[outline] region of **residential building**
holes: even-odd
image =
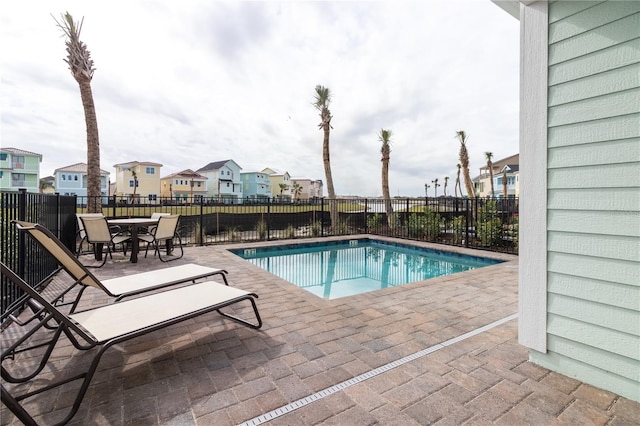
[[[202,198],[206,196],[207,192],[207,177],[188,169],[175,173],[171,174],[160,179],[160,194],[163,199],[170,199],[180,203],[199,203]]]
[[[290,179],[291,184],[290,191],[291,196],[294,200],[301,199],[319,198],[322,197],[322,192],[323,184],[321,180],[313,180],[308,178],[298,177],[294,177]],[[298,192],[296,195],[296,187],[299,186]]]
[[[208,178],[206,195],[220,202],[231,203],[236,203],[243,198],[242,183],[240,177],[240,171],[242,168],[234,161],[230,159],[210,163],[195,171]]]
[[[243,200],[251,202],[265,202],[271,199],[272,195],[272,191],[271,182],[267,173],[261,172],[241,172],[240,175],[243,186]]]
[[[115,194],[119,201],[125,201],[129,204],[136,203],[154,204],[159,203],[160,187],[160,170],[163,165],[158,163],[133,161],[114,165],[116,172],[116,189]]]
[[[507,197],[518,197],[518,192],[519,186],[518,182],[519,178],[519,154],[518,154],[492,162],[494,194],[491,194],[491,174],[486,164],[480,168],[480,174],[472,179],[477,197],[489,197],[502,198],[504,195],[504,188],[503,183],[506,171],[507,185]]]
[[[520,20],[520,157],[519,297],[518,334],[520,343],[528,348],[531,362],[636,401],[640,400],[640,143],[640,1],[500,1],[495,2]]]
[[[86,204],[87,190],[87,163],[77,163],[71,165],[56,169],[54,173],[56,191],[62,195],[75,195],[78,197],[77,204]],[[103,203],[107,203],[109,186],[109,172],[104,170],[100,169],[100,191],[103,198]]]
[[[268,174],[271,186],[271,190],[274,197],[275,198],[282,201],[291,201],[291,185],[290,176],[288,172],[281,172],[271,168],[265,168],[261,172]]]
[[[28,151],[8,147],[6,148],[0,148],[0,190],[7,191],[17,191],[24,188],[29,192],[39,193],[39,183],[40,163],[42,160],[42,155]]]

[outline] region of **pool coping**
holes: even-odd
[[[274,240],[220,245],[219,247],[225,250],[232,255],[246,262],[277,279],[304,291],[321,300],[332,301],[355,297],[374,292],[380,292],[407,287],[408,286],[437,285],[439,279],[445,279],[465,273],[472,273],[479,270],[499,266],[514,265],[507,263],[517,261],[518,256],[502,253],[486,252],[477,250],[418,241],[408,240],[392,237],[381,237],[369,234],[356,235],[298,239],[294,240]],[[469,270],[420,280],[361,293],[331,298],[325,298],[307,290],[303,287],[289,281],[248,261],[235,251],[284,246],[294,248],[298,246],[319,245],[360,239],[364,239],[383,242],[388,244],[406,246],[465,256],[487,258],[499,262],[495,264],[483,266]]]

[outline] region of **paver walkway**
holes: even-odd
[[[226,251],[226,246],[187,248],[183,259],[166,265],[150,257],[134,265],[119,258],[95,272],[98,277],[107,278],[185,263],[195,263],[228,269],[230,285],[259,293],[258,305],[265,324],[261,330],[251,330],[212,313],[118,345],[105,354],[82,406],[70,424],[124,425],[235,425],[256,420],[273,411],[283,414],[270,419],[269,425],[467,424],[606,425],[639,424],[640,404],[529,363],[526,349],[517,343],[517,319],[507,319],[517,312],[517,257],[502,255],[506,263],[417,283],[329,301],[317,297],[262,270]],[[63,390],[49,397],[35,397],[26,407],[46,424],[51,424],[70,406],[69,393]],[[60,342],[44,375],[67,374],[86,365],[86,354],[78,353],[66,340]],[[429,348],[434,351],[374,376],[338,389],[332,387]],[[472,337],[444,346],[440,344],[499,320],[507,321]],[[106,304],[109,299],[88,289],[84,306]],[[288,404],[314,396],[312,402],[290,411]],[[1,425],[17,423],[3,406]],[[325,396],[319,398],[316,393],[329,389]]]

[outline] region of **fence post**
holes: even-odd
[[[26,258],[26,236],[24,232],[18,232],[18,269],[17,273],[21,278],[25,278]],[[26,197],[27,193],[25,188],[20,188],[18,191],[18,219],[21,221],[26,221]]]
[[[320,215],[321,231],[321,235],[319,236],[324,236],[324,197],[322,197],[321,200],[321,210]]]
[[[403,236],[408,239],[409,235],[408,225],[409,211],[410,206],[409,202],[409,198],[407,198],[406,201],[406,206],[403,229],[404,228]]]
[[[56,198],[56,204],[55,208],[56,212],[56,226],[57,230],[56,235],[59,240],[61,237],[61,231],[62,225],[61,214],[60,199],[60,195],[57,191],[55,194]]]
[[[465,198],[467,199],[463,199],[465,203],[465,212],[466,210],[465,219],[465,247],[468,248],[469,246],[469,228],[470,206],[470,198]]]
[[[365,227],[364,225],[365,233],[369,234],[369,229],[367,220],[368,208],[368,198],[365,198],[364,209],[364,221]]]
[[[270,197],[267,197],[267,223],[266,221],[267,228],[266,241],[270,240],[271,219],[270,217],[271,199]]]
[[[204,231],[204,197],[200,197],[199,199],[200,205],[200,219],[199,217],[200,223],[200,231],[199,229],[200,234],[199,239],[200,243],[200,247],[204,245],[205,232]]]

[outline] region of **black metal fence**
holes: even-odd
[[[21,233],[11,224],[11,220],[16,220],[39,223],[49,229],[68,246],[72,248],[75,234],[75,216],[76,210],[75,197],[30,193],[23,190],[17,192],[0,192],[1,213],[0,226],[0,260],[31,285],[46,284],[48,276],[57,270],[57,265],[51,257],[44,254],[44,250],[34,242]],[[9,305],[22,294],[3,277],[0,283],[1,296],[0,303],[3,314]]]
[[[384,200],[359,198],[331,200],[321,198],[280,202],[268,199],[253,203],[246,200],[233,201],[202,198],[193,203],[164,199],[145,204],[114,196],[103,201],[103,214],[110,218],[149,217],[155,211],[181,215],[179,231],[184,245],[201,245],[221,243],[361,234],[365,233],[517,254],[518,248],[518,198],[499,199],[438,197],[434,198],[397,198],[390,200],[390,213]],[[53,231],[71,250],[75,249],[76,222],[74,214],[86,212],[87,198],[83,197],[4,192],[2,196],[2,223],[0,233],[2,248],[2,261],[30,283],[37,283],[55,268],[44,261],[36,246],[19,235],[9,221],[15,219],[37,222]],[[6,291],[3,283],[2,311],[14,297]],[[333,224],[330,213],[330,203],[337,203],[338,217]]]

